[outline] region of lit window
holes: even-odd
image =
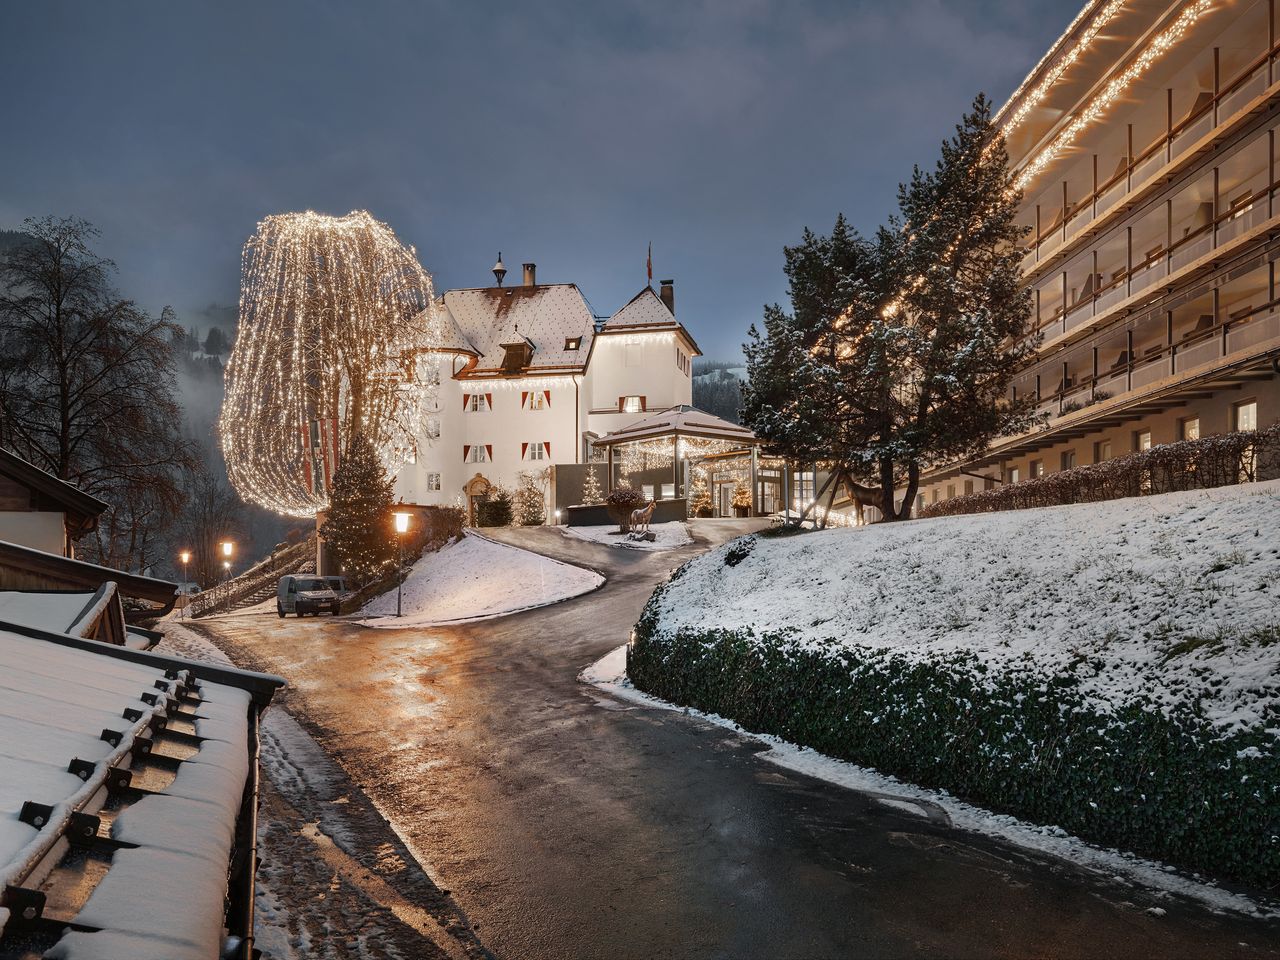
[[[1236,404],[1234,408],[1234,431],[1252,431],[1257,429],[1257,403],[1254,399]]]
[[[441,491],[441,475],[437,472],[427,473],[426,486],[428,491]]]
[[[1200,425],[1198,417],[1182,419],[1179,423],[1179,429],[1180,439],[1185,440],[1198,440],[1200,437]]]
[[[1149,430],[1135,432],[1134,437],[1134,451],[1143,451],[1150,450],[1152,445],[1151,434]]]
[[[546,400],[544,392],[540,391],[536,391],[530,393],[527,399],[527,408],[530,410],[541,410],[545,408],[546,404]]]
[[[1030,461],[1029,470],[1029,476],[1032,480],[1043,476],[1044,470],[1043,461],[1038,459]]]
[[[483,394],[470,394],[467,398],[467,404],[466,409],[470,412],[481,412],[487,408]]]
[[[487,462],[487,451],[485,445],[473,445],[467,448],[466,461],[472,463],[480,463]]]
[[[567,351],[576,351],[580,349],[582,337],[571,337],[566,339],[564,349]]]
[[[644,407],[642,396],[627,396],[622,398],[622,411],[626,413],[636,413],[643,412]]]
[[[545,445],[541,442],[535,442],[527,445],[526,451],[528,460],[543,460],[545,457]]]
[[[1014,467],[1009,469],[1007,482],[1014,485],[1020,481],[1020,472],[1018,468]]]

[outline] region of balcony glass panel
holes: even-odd
[[[1219,103],[1218,120],[1220,125],[1227,122],[1250,102],[1266,90],[1267,68],[1265,62],[1254,71],[1252,75],[1239,87],[1223,97]]]
[[[1265,222],[1268,218],[1265,198],[1259,198],[1251,203],[1247,208],[1236,213],[1218,225],[1218,243],[1223,244],[1250,231]]]
[[[1125,195],[1127,191],[1127,180],[1122,178],[1099,195],[1097,207],[1099,216],[1114,207]]]
[[[1104,393],[1109,397],[1115,397],[1126,392],[1128,388],[1127,372],[1122,370],[1105,376],[1101,375],[1094,389],[1095,396],[1100,393]]]
[[[1177,159],[1199,140],[1211,131],[1213,127],[1213,112],[1211,108],[1173,137],[1171,148],[1171,159]]]
[[[1165,150],[1161,147],[1137,164],[1133,171],[1131,180],[1134,188],[1138,188],[1162,168],[1165,164]]]
[[[1044,239],[1039,248],[1039,254],[1041,261],[1052,254],[1062,243],[1062,234],[1060,229],[1056,230]]]
[[[1209,253],[1212,248],[1212,230],[1205,232],[1196,238],[1184,243],[1175,250],[1171,257],[1171,269],[1175,271]]]
[[[1220,359],[1221,355],[1221,337],[1214,335],[1190,346],[1178,348],[1175,358],[1175,371],[1181,373],[1196,368]]]
[[[1168,358],[1164,357],[1143,364],[1135,368],[1132,375],[1132,383],[1134,388],[1148,385],[1170,375],[1170,364]]]
[[[1101,292],[1095,303],[1095,314],[1101,314],[1116,304],[1127,298],[1129,294],[1127,285],[1123,280]]]
[[[1227,350],[1232,353],[1260,345],[1280,337],[1280,314],[1272,313],[1258,316],[1248,321],[1229,327],[1227,335]]]
[[[1136,294],[1152,286],[1164,278],[1167,274],[1167,267],[1165,258],[1160,258],[1147,266],[1135,272],[1131,279],[1131,293]]]

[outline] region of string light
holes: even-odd
[[[1213,0],[1197,0],[1182,12],[1170,26],[1155,36],[1128,68],[1109,82],[1106,86],[1020,173],[1015,180],[1015,187],[1020,190],[1024,189],[1089,127],[1102,119],[1111,106],[1156,62],[1182,39],[1191,28],[1213,6]]]
[[[1047,95],[1049,91],[1067,70],[1091,44],[1096,37],[1124,6],[1126,0],[1113,0],[1092,20],[1080,39],[1045,75],[1007,120],[1002,120],[1005,113],[1013,103],[1017,102],[1039,70],[1052,58],[1081,21],[1090,15],[1103,0],[1094,0],[1080,12],[1050,49],[1009,98],[994,118],[996,123],[1001,124],[1006,138]]]
[[[623,344],[673,343],[676,335],[672,332],[613,334],[606,329],[600,334],[606,341]]]
[[[327,506],[326,476],[318,476],[355,431],[367,435],[392,469],[416,454],[417,426],[425,412],[437,407],[437,382],[414,375],[415,358],[444,344],[442,311],[436,309],[431,277],[420,265],[412,248],[402,246],[389,227],[360,210],[339,218],[308,211],[266,217],[243,248],[238,335],[227,365],[225,398],[219,428],[230,481],[243,498],[288,516],[308,517]],[[329,442],[330,457],[316,459],[312,446],[313,429]],[[313,424],[326,424],[330,437]]]

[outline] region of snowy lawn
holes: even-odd
[[[396,617],[397,594],[394,589],[373,599],[363,610],[365,626],[384,628],[432,626],[500,616],[561,601],[593,590],[605,582],[600,574],[474,535],[469,535],[435,553],[426,554],[414,567],[403,585],[403,617]]]
[[[676,521],[650,525],[650,529],[656,539],[652,542],[633,538],[628,535],[619,535],[617,524],[594,526],[567,526],[561,528],[566,536],[588,541],[629,549],[653,551],[670,550],[693,542],[685,523]]]
[[[1280,480],[1271,482],[1118,501],[954,517],[776,537],[744,537],[685,564],[652,598],[636,628],[627,669],[636,686],[665,699],[731,718],[751,730],[770,734],[1100,842],[1267,887],[1280,880],[1280,587]]]
[[[1200,703],[1207,717],[1227,732],[1263,725],[1280,705],[1280,480],[1264,483],[1117,501],[934,519],[761,540],[733,567],[725,563],[725,547],[691,563],[655,604],[663,632],[689,627],[788,631],[801,647],[824,648],[831,639],[846,646],[886,649],[913,659],[969,652],[992,668],[1024,665],[1050,676],[1075,675],[1098,707],[1114,706],[1144,692],[1166,707]]]

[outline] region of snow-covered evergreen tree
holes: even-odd
[[[593,505],[602,503],[604,499],[603,492],[595,464],[589,464],[585,475],[581,502],[585,505]]]
[[[991,121],[989,102],[979,95],[931,173],[916,169],[909,183],[899,187],[898,214],[871,239],[860,237],[840,215],[829,237],[805,231],[800,245],[784,249],[792,312],[775,305],[766,309],[763,333],[752,327],[746,348],[749,382],[744,391],[743,420],[777,452],[794,460],[833,462],[835,478],[862,502],[877,505],[886,519],[907,519],[924,466],[978,453],[997,437],[1022,431],[1035,423],[1032,401],[1010,399],[1011,377],[1035,348],[1035,338],[1026,336],[1031,300],[1020,287],[1019,242],[1027,231],[1014,221],[1020,197],[1014,188],[1003,141]]]
[[[544,482],[546,475],[545,470],[537,473],[529,471],[520,471],[518,475],[518,485],[514,499],[513,509],[514,523],[524,526],[540,525],[545,522],[545,505]]]
[[[326,518],[319,533],[334,552],[346,575],[359,585],[373,581],[385,573],[395,554],[394,534],[392,526],[393,484],[371,442],[363,434],[355,434],[335,474]]]

